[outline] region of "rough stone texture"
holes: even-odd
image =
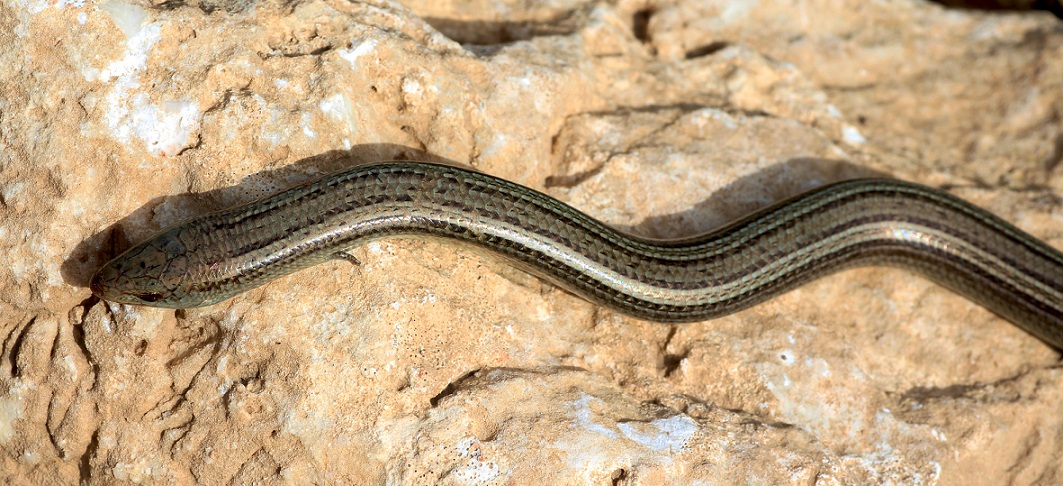
[[[1063,26],[1051,15],[953,11],[922,1],[514,1],[424,2],[264,1],[6,0],[0,8],[0,241],[6,260],[0,271],[0,471],[4,483],[347,484],[734,484],[1051,484],[1063,481],[1063,372],[1056,352],[976,305],[901,270],[861,269],[835,275],[750,310],[710,322],[673,326],[638,321],[600,309],[466,248],[421,241],[381,241],[353,251],[364,264],[325,263],[213,307],[178,312],[107,304],[90,296],[85,282],[115,250],[185,217],[248,200],[353,163],[399,157],[447,159],[544,190],[619,227],[644,235],[674,238],[706,231],[766,204],[832,180],[881,173],[949,189],[1062,248]]]

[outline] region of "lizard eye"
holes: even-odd
[[[144,292],[140,293],[136,293],[136,297],[146,302],[156,302],[162,299],[163,295],[157,292]]]

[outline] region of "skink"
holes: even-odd
[[[368,241],[393,236],[418,236],[460,241],[488,249],[523,268],[593,302],[634,317],[663,322],[699,321],[729,314],[764,301],[824,275],[854,266],[883,265],[900,267],[919,273],[1004,317],[1055,348],[1063,350],[1063,254],[994,215],[939,190],[897,180],[865,179],[834,183],[766,208],[705,235],[677,240],[655,240],[624,234],[541,192],[485,174],[450,166],[415,162],[390,162],[354,167],[242,206],[199,216],[169,228],[135,246],[103,266],[91,279],[92,292],[106,301],[162,307],[187,308],[217,303],[277,278],[339,256]]]

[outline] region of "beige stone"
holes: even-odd
[[[0,245],[8,263],[0,269],[0,471],[4,483],[403,484],[1051,484],[1061,481],[1063,379],[1057,352],[971,302],[900,270],[858,269],[835,275],[743,312],[708,322],[674,326],[638,321],[594,306],[478,252],[438,242],[386,239],[352,251],[364,264],[333,262],[298,273],[215,306],[175,312],[99,302],[87,290],[87,279],[115,250],[191,215],[248,201],[351,164],[399,157],[448,159],[543,190],[619,228],[657,238],[702,233],[772,202],[834,180],[879,173],[946,188],[1062,248],[1063,33],[1049,14],[958,11],[923,2],[556,1],[548,2],[235,1],[32,1],[0,6]]]

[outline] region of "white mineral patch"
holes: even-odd
[[[357,134],[358,121],[356,116],[354,107],[349,97],[343,93],[330,96],[320,102],[320,109],[327,115],[336,120],[343,122],[348,135],[352,136]],[[345,138],[345,142],[349,145],[349,140]]]
[[[862,135],[858,129],[850,125],[844,125],[842,131],[843,138],[846,142],[852,145],[863,145],[867,142],[866,138]]]
[[[150,103],[147,96],[143,94],[138,94],[133,97],[132,108],[129,118],[135,136],[144,142],[149,152],[164,156],[174,156],[195,142],[193,135],[199,130],[202,114],[194,102],[183,100],[173,100],[165,101],[159,106]]]
[[[7,395],[0,397],[0,444],[6,443],[15,436],[15,423],[23,416],[24,408],[24,396],[32,387],[28,386],[24,381],[18,380],[15,385],[11,386],[8,391]]]
[[[357,62],[359,58],[373,51],[377,44],[377,39],[368,39],[360,42],[353,43],[349,49],[339,50],[338,54],[351,65],[352,69],[358,70],[358,64]]]
[[[625,437],[642,445],[654,451],[678,451],[684,447],[689,440],[698,429],[698,425],[690,417],[683,415],[677,415],[669,418],[654,420],[648,424],[641,422],[627,422],[619,423],[618,427]]]
[[[147,11],[140,7],[121,0],[108,0],[99,6],[100,10],[105,12],[123,32],[128,39],[132,39],[138,35],[148,17]]]

